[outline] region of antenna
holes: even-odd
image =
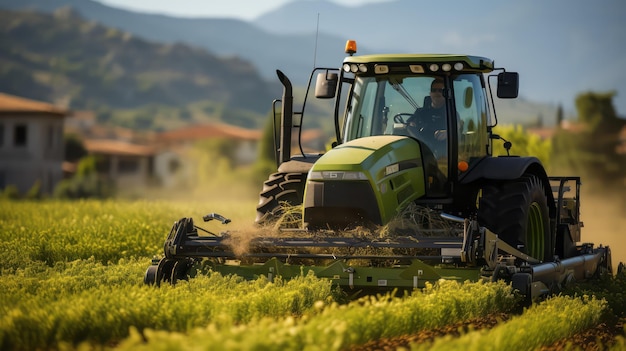
[[[316,62],[317,48],[319,32],[319,20],[320,14],[318,11],[317,16],[316,33],[315,42],[314,53],[313,64],[313,68],[317,67],[316,66]]]

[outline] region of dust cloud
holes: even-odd
[[[276,231],[269,228],[246,227],[246,228],[231,232],[228,237],[224,240],[224,244],[230,247],[232,251],[236,257],[240,257],[250,252],[251,249],[250,244],[254,239],[272,236]]]
[[[601,245],[610,247],[612,254],[612,260],[614,273],[620,261],[626,263],[626,194],[619,191],[597,190],[585,189],[585,183],[581,190],[581,218],[584,224],[582,229],[581,240],[584,243],[593,243],[597,246]]]

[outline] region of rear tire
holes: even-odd
[[[268,179],[263,184],[263,188],[259,195],[259,202],[257,206],[257,215],[255,221],[258,225],[278,219],[283,212],[283,205],[294,206],[301,205],[303,201],[307,173],[287,173],[279,172],[270,175]]]
[[[525,175],[515,180],[502,182],[484,187],[479,203],[478,219],[481,224],[496,234],[507,243],[532,257],[545,262],[552,260],[553,251],[551,246],[550,221],[546,195],[543,184],[537,176],[531,175]]]

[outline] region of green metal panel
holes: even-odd
[[[415,140],[402,136],[381,135],[356,139],[340,145],[326,153],[313,166],[310,172],[362,172],[367,178],[374,190],[381,216],[382,223],[386,223],[394,217],[412,201],[425,195],[425,182],[420,147]],[[345,181],[329,179],[324,181]]]
[[[395,289],[403,289],[424,288],[427,282],[433,284],[442,279],[462,281],[475,281],[481,278],[479,268],[448,268],[432,266],[414,258],[409,266],[385,267],[370,267],[352,266],[343,261],[337,260],[326,266],[288,265],[274,258],[261,265],[218,265],[208,264],[202,267],[197,267],[195,274],[199,271],[210,270],[226,275],[235,274],[249,280],[256,279],[261,276],[265,276],[272,280],[277,277],[284,279],[290,279],[311,272],[318,278],[330,279],[335,286],[339,286],[348,293],[364,289],[371,291],[389,291]]]
[[[406,158],[413,158],[419,155],[419,147],[415,142],[411,142],[417,146],[412,150],[406,148],[407,138],[402,136],[384,135],[359,138],[340,145],[330,150],[319,159],[313,166],[313,171],[329,171],[346,170],[344,171],[370,170],[376,162],[377,162],[387,154],[394,152],[401,152],[404,154],[398,156]],[[385,157],[388,159],[387,164],[395,161]]]

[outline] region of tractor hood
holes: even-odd
[[[354,224],[361,225],[368,222],[383,226],[411,201],[425,195],[424,171],[420,144],[414,139],[402,136],[381,135],[356,139],[338,146],[326,153],[313,165],[308,176],[304,199],[304,218],[309,227],[335,225],[346,227]]]

